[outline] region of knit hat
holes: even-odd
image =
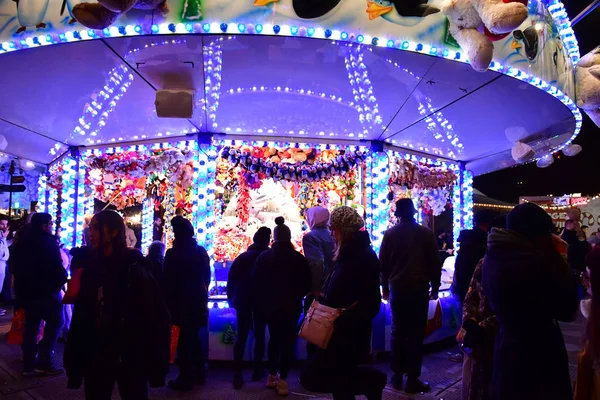
[[[270,241],[271,235],[271,229],[263,226],[259,228],[256,232],[253,237],[253,242],[260,245],[264,246],[268,246]]]
[[[356,232],[363,228],[365,224],[363,219],[353,208],[346,206],[341,206],[333,210],[331,214],[330,221],[330,225],[332,229],[338,229],[345,233]]]
[[[535,238],[551,234],[554,229],[552,220],[550,216],[547,212],[537,205],[532,203],[525,203],[517,206],[507,215],[507,228],[530,238]]]
[[[329,211],[325,208],[320,206],[316,206],[309,208],[306,212],[306,218],[309,228],[312,230],[320,226],[326,225],[329,221],[330,215]]]
[[[194,229],[190,221],[179,215],[174,217],[171,221],[172,226],[175,239],[183,239],[190,238],[194,237]]]
[[[399,218],[404,217],[413,217],[416,212],[413,201],[408,198],[404,198],[397,201],[396,204],[395,216]]]
[[[280,216],[275,219],[276,227],[274,228],[274,232],[273,236],[275,242],[291,242],[291,232],[288,226],[284,224],[285,221],[283,217]]]

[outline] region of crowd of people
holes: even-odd
[[[451,250],[451,242],[445,233],[435,234],[415,221],[415,207],[411,199],[400,199],[394,208],[398,223],[385,233],[378,256],[373,250],[363,218],[352,207],[340,206],[331,211],[319,206],[307,210],[306,219],[310,230],[303,238],[304,255],[295,249],[290,230],[281,216],[276,219],[274,229],[262,226],[254,235],[252,245],[235,259],[228,274],[228,302],[236,311],[238,333],[234,344],[233,385],[236,390],[244,387],[244,355],[250,332],[254,335],[254,359],[252,381],[265,380],[265,385],[283,397],[289,393],[288,378],[299,330],[309,309],[316,304],[340,311],[328,343],[307,343],[308,358],[299,381],[309,391],[332,394],[335,400],[349,400],[360,394],[371,400],[381,400],[389,377],[383,372],[370,366],[372,321],[381,310],[381,299],[389,302],[392,315],[390,385],[408,393],[428,392],[431,386],[420,379],[429,302],[438,298],[442,268],[441,253]],[[64,322],[63,304],[73,304],[73,313],[66,342],[64,362],[69,388],[84,387],[86,399],[110,399],[116,383],[122,399],[148,399],[148,387],[164,387],[171,360],[172,325],[179,327],[177,359],[180,374],[166,385],[176,391],[190,390],[206,382],[207,354],[198,334],[208,323],[208,291],[211,279],[209,253],[197,242],[191,222],[179,214],[170,221],[174,238],[171,249],[165,250],[161,220],[155,221],[154,239],[145,257],[133,246],[125,221],[116,211],[104,210],[85,218],[84,247],[72,249],[70,264],[54,235],[52,216],[44,213],[34,214],[9,247],[5,225],[9,220],[0,215],[0,269],[8,262],[14,281],[16,306],[25,312],[23,343],[24,375],[63,373],[53,362],[54,348]],[[572,321],[581,299],[581,311],[588,320],[585,345],[580,357],[575,400],[592,400],[600,393],[600,327],[600,301],[592,289],[600,278],[600,248],[592,237],[587,238],[578,221],[568,221],[562,236],[556,236],[550,215],[534,204],[521,204],[504,217],[497,219],[486,213],[476,215],[474,229],[460,233],[452,291],[463,308],[463,320],[457,339],[463,352],[463,398],[472,400],[539,399],[573,399],[565,345],[557,321]],[[43,339],[37,341],[44,320]],[[266,348],[268,363],[262,364]],[[268,327],[269,343],[264,338]],[[68,268],[71,276],[67,289]]]

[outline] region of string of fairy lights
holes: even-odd
[[[578,198],[578,202],[574,204],[557,205],[553,205],[541,204],[534,202],[542,208],[549,211],[561,211],[573,208],[586,206],[591,202],[600,199],[600,194],[583,198]],[[514,208],[516,205],[510,205],[483,203],[473,203],[473,208],[482,208],[500,210],[508,211]],[[526,203],[531,201],[522,198],[522,202]]]

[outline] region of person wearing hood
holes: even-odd
[[[270,337],[268,347],[269,373],[266,386],[275,389],[279,395],[284,396],[288,394],[288,388],[287,379],[294,352],[297,333],[297,326],[302,310],[302,300],[311,288],[311,272],[306,258],[294,249],[291,239],[291,233],[282,216],[275,219],[276,226],[274,230],[274,243],[271,248],[263,252],[256,261],[253,273],[253,281],[256,292],[256,311],[264,317],[269,330]]]
[[[104,210],[94,216],[90,225],[92,251],[87,247],[74,256],[80,260],[74,261],[77,270],[81,270],[80,287],[75,296],[73,317],[65,349],[64,364],[68,378],[68,389],[79,389],[83,382],[86,400],[110,400],[116,383],[122,399],[148,400],[148,383],[152,387],[163,387],[169,368],[169,351],[170,335],[169,314],[158,285],[149,272],[149,266],[139,251],[127,249],[123,218],[116,211]]]
[[[312,291],[313,298],[318,297],[326,276],[331,272],[333,261],[335,242],[327,225],[329,221],[330,215],[329,211],[325,208],[320,206],[316,206],[306,210],[306,218],[310,231],[304,235],[302,242],[304,253],[309,263],[311,269],[312,281]]]
[[[180,332],[177,350],[180,372],[176,379],[168,383],[168,387],[174,390],[192,390],[195,375],[198,383],[204,384],[205,380],[205,368],[206,358],[199,338],[200,328],[207,325],[208,319],[208,287],[210,283],[210,260],[206,250],[198,244],[194,236],[194,230],[190,221],[181,216],[176,216],[171,221],[174,236],[173,247],[167,251],[164,263],[165,292],[173,324],[180,327]]]
[[[391,384],[400,391],[403,384],[403,374],[407,375],[405,390],[408,393],[426,392],[430,390],[430,384],[420,381],[423,354],[422,350],[427,322],[429,301],[438,299],[442,267],[435,235],[428,229],[418,224],[414,218],[416,211],[411,199],[405,198],[397,201],[395,215],[399,219],[399,223],[384,233],[380,251],[381,273],[381,281],[384,299],[389,299],[392,313],[392,345],[391,368],[394,373]]]
[[[586,258],[586,271],[585,280],[587,292],[591,298],[582,300],[580,304],[581,313],[587,319],[584,347],[580,352],[578,358],[578,365],[574,395],[574,400],[596,400],[600,399],[600,351],[600,292],[600,251],[600,247],[596,246],[593,251],[588,254]]]
[[[343,308],[347,310],[336,320],[332,336],[326,349],[318,349],[313,357],[308,361],[307,366],[301,376],[301,384],[310,391],[333,394],[333,399],[338,400],[354,399],[356,395],[365,395],[368,400],[380,400],[387,381],[386,374],[371,368],[359,366],[368,362],[371,348],[370,340],[373,320],[380,310],[381,300],[379,279],[380,267],[376,253],[373,251],[368,233],[362,230],[365,222],[352,207],[340,206],[332,212],[330,222],[332,233],[335,238],[335,259],[332,273],[323,286],[323,293],[318,302],[333,308]]]
[[[252,272],[256,260],[261,253],[269,249],[271,230],[267,227],[260,227],[254,235],[252,245],[235,259],[230,268],[227,285],[227,295],[230,306],[236,310],[236,317],[238,334],[234,346],[234,374],[233,385],[235,389],[240,389],[244,383],[242,371],[243,359],[247,340],[250,330],[253,330],[255,339],[254,354],[254,372],[251,381],[258,381],[264,378],[264,372],[262,364],[265,348],[265,324],[264,319],[259,313],[255,312],[254,296],[255,296],[252,279]]]
[[[507,216],[507,230],[493,229],[488,238],[488,250],[482,266],[482,288],[496,317],[498,332],[495,344],[493,374],[490,392],[493,400],[517,399],[572,400],[572,392],[567,353],[561,331],[556,321],[571,321],[575,314],[578,302],[574,279],[571,270],[558,250],[552,235],[553,227],[551,218],[546,211],[533,203],[525,203],[514,208]]]
[[[325,208],[320,206],[316,206],[306,210],[306,219],[310,229],[308,233],[303,236],[302,242],[304,254],[308,261],[311,269],[312,281],[311,293],[308,294],[304,302],[304,307],[305,315],[314,299],[319,297],[325,279],[331,271],[335,246],[335,242],[327,225],[329,221],[330,215],[329,211]],[[314,353],[315,349],[314,345],[307,343],[307,353],[309,358]]]

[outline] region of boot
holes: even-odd
[[[412,378],[408,377],[407,380],[405,388],[405,392],[409,394],[422,393],[426,393],[430,391],[431,387],[429,383],[421,381],[420,379],[416,378]]]

